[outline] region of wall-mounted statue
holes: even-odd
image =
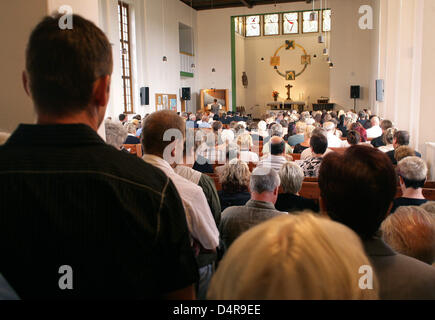
[[[242,78],[242,82],[245,89],[246,88],[248,87],[248,78],[246,72],[243,72]]]

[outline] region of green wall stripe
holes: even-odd
[[[181,71],[180,74],[180,76],[188,77],[193,78],[194,76],[194,74],[193,73],[185,72]]]
[[[232,110],[236,112],[236,94],[237,96],[236,87],[236,57],[235,52],[236,54],[235,41],[235,17],[231,17],[230,22],[231,20],[231,53],[232,73]]]

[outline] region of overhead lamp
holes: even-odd
[[[163,62],[167,62],[168,60],[166,56],[163,57]]]
[[[330,57],[327,57],[326,62],[328,63],[332,62],[331,61]]]
[[[317,13],[314,11],[313,10],[310,14],[310,19],[308,20],[312,21],[316,21],[317,19]]]
[[[328,55],[329,51],[328,53],[328,48],[324,48],[323,51],[323,55]]]
[[[331,61],[329,64],[329,68],[332,69],[334,65],[333,64]]]
[[[213,73],[217,71],[216,70],[215,68],[212,68],[212,71]]]
[[[319,35],[318,38],[318,42],[321,43],[325,43],[325,39],[323,35]]]

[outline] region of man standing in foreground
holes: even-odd
[[[104,118],[109,98],[111,76],[113,67],[112,48],[105,34],[90,21],[74,14],[74,29],[62,31],[57,24],[61,16],[44,18],[31,34],[26,53],[26,70],[23,75],[24,88],[34,103],[38,125],[20,125],[0,151],[0,251],[2,256],[0,272],[22,299],[136,299],[159,298],[194,299],[193,285],[198,279],[198,272],[190,244],[189,233],[181,200],[174,186],[164,173],[138,158],[119,151],[105,143],[96,133]]]

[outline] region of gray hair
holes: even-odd
[[[412,181],[422,181],[426,179],[428,170],[426,163],[420,158],[415,156],[410,156],[400,160],[397,166],[397,169],[401,176],[406,179]]]
[[[281,180],[281,185],[285,193],[296,194],[301,190],[304,177],[304,172],[300,166],[293,162],[288,162],[283,165],[279,172],[279,176]]]
[[[273,136],[277,136],[282,137],[283,135],[283,127],[279,124],[274,124],[273,126],[272,124],[270,131],[271,131],[270,135]]]
[[[114,122],[109,120],[105,122],[106,140],[107,144],[111,145],[117,149],[121,149],[121,148],[125,141],[128,135],[127,129],[120,123],[118,122]]]
[[[323,128],[328,131],[333,131],[335,128],[335,126],[333,122],[326,122],[323,124]]]
[[[252,173],[250,183],[250,191],[260,194],[264,192],[273,192],[276,188],[280,186],[280,178],[278,174],[274,169],[266,167],[257,167]]]
[[[395,212],[387,217],[381,225],[382,237],[385,242],[389,244],[392,248],[400,253],[410,256],[427,263],[432,264],[435,258],[435,221],[433,217],[421,207],[413,206],[403,206],[398,208]]]
[[[8,139],[9,139],[10,135],[9,133],[4,132],[0,132],[0,145],[1,145],[5,144]]]

